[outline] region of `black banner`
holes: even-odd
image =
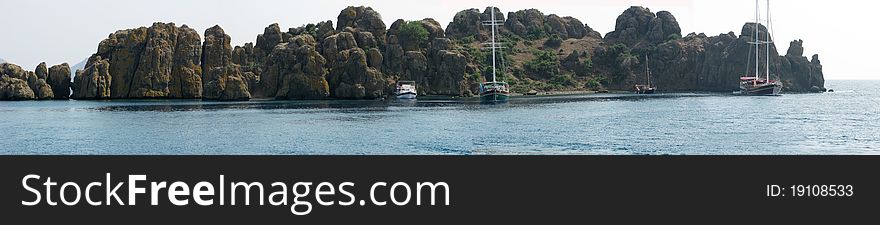
[[[237,223],[340,224],[344,223],[389,224],[487,224],[680,223],[685,222],[705,224],[739,222],[763,224],[767,223],[824,222],[841,223],[871,221],[878,208],[880,183],[875,173],[880,165],[880,157],[874,156],[329,156],[2,156],[0,160],[0,191],[3,220],[29,224],[70,223],[122,224]],[[130,190],[140,190],[131,200]]]

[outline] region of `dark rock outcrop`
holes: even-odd
[[[206,71],[216,67],[224,67],[232,63],[232,56],[231,37],[225,34],[225,31],[220,26],[216,25],[207,29],[204,34],[205,40],[202,46],[202,52],[201,65],[204,71]]]
[[[465,96],[469,96],[473,93],[468,89],[471,81],[467,80],[465,76],[469,72],[468,67],[469,61],[465,55],[453,49],[454,45],[452,40],[444,38],[434,38],[427,53],[428,63],[428,77],[422,77],[418,79],[422,85],[425,93],[433,95]],[[410,74],[411,77],[418,75]]]
[[[0,63],[0,100],[29,100],[36,99],[36,96],[34,92],[30,87],[28,80],[28,71],[26,71],[17,65],[9,63]]]
[[[45,63],[42,63],[37,66],[35,72],[23,70],[20,66],[8,63],[2,63],[0,66],[0,76],[4,76],[0,82],[0,100],[46,100],[55,98],[51,87],[46,80],[48,77],[48,70]]]
[[[359,48],[350,48],[339,52],[335,55],[336,60],[327,79],[329,84],[330,90],[334,97],[345,99],[370,99],[383,97],[388,83],[384,77],[383,73],[376,69],[368,66],[367,59],[367,53]]]
[[[251,97],[245,77],[242,73],[239,66],[230,64],[222,67],[214,67],[209,70],[205,76],[204,93],[203,99],[209,100],[232,101],[240,101],[249,100]]]
[[[348,7],[340,13],[338,27],[334,30],[331,20],[289,29],[289,32],[281,33],[276,23],[271,25],[258,37],[257,44],[251,54],[247,46],[238,48],[232,52],[235,63],[252,63],[254,74],[259,77],[258,88],[254,92],[257,96],[281,99],[321,99],[330,97],[355,99],[360,98],[379,98],[384,92],[372,90],[377,89],[384,90],[384,76],[380,70],[384,62],[380,46],[385,44],[385,26],[377,12],[367,7]],[[360,59],[349,59],[352,49],[360,49],[364,60],[361,65]],[[345,87],[365,87],[363,94]],[[374,78],[383,82],[380,88],[371,83]],[[335,78],[331,80],[332,75],[329,71],[337,71]],[[335,92],[341,86],[347,90]]]
[[[370,7],[356,7],[350,6],[340,12],[339,16],[337,18],[336,31],[339,32],[345,31],[346,28],[353,28],[355,32],[369,32],[375,37],[377,37],[376,41],[379,47],[385,47],[386,26],[381,17],[381,15]]]
[[[232,62],[239,65],[252,67],[256,65],[256,61],[254,53],[254,47],[253,43],[247,43],[242,46],[235,46],[232,52]]]
[[[94,55],[87,62],[85,69],[77,71],[77,75],[74,77],[73,90],[73,94],[70,98],[77,99],[107,99],[111,98],[111,88],[113,79],[110,73],[111,68],[109,60],[100,57],[102,56]]]
[[[656,44],[681,37],[681,30],[678,23],[673,15],[666,11],[658,12],[656,15],[646,8],[638,6],[633,6],[625,11],[617,18],[616,23],[615,30],[606,35],[605,41],[611,44],[621,43],[630,46],[635,46],[640,43],[645,42]]]
[[[254,48],[254,53],[253,57],[256,62],[260,64],[264,63],[269,54],[274,50],[275,46],[281,43],[287,41],[282,39],[283,37],[279,25],[276,23],[270,25],[264,29],[264,33],[257,36],[256,44]]]
[[[803,45],[803,40],[795,40],[791,42],[788,50],[786,56],[797,57],[802,57],[803,55],[804,50]]]
[[[295,76],[294,81],[304,82],[302,90],[297,90],[298,94],[289,94],[290,98],[320,98],[323,92],[322,80],[326,80],[326,85],[330,97],[346,99],[369,99],[385,97],[389,82],[382,71],[386,61],[381,49],[386,49],[387,29],[378,12],[369,7],[348,7],[339,13],[336,30],[332,35],[322,33],[325,38],[318,41],[310,37],[299,39],[306,43],[311,42],[316,44],[296,44],[295,48],[302,48],[297,52],[306,59],[299,61],[306,65],[321,65],[329,70],[325,79],[322,71],[310,68],[303,68],[301,73],[294,70],[293,74],[304,74]],[[308,45],[318,46],[324,61],[320,60]]]
[[[201,97],[201,68],[199,64],[201,56],[201,42],[200,37],[196,31],[186,26],[177,27],[172,23],[154,23],[150,28],[144,27],[133,29],[117,31],[101,42],[95,55],[109,62],[109,73],[113,78],[110,87],[110,98],[197,98]],[[92,94],[76,95],[74,96],[88,96]]]
[[[795,40],[790,43],[786,56],[779,58],[779,72],[785,88],[790,91],[824,92],[826,90],[824,87],[824,75],[817,54],[812,56],[812,61],[803,55],[803,40]]]
[[[349,32],[340,32],[340,33],[329,36],[323,41],[323,47],[322,49],[324,58],[331,63],[331,65],[337,61],[337,56],[339,52],[353,48],[357,48],[358,45],[353,34]]]
[[[462,39],[471,37],[476,41],[485,41],[489,39],[491,30],[488,26],[483,25],[483,21],[490,21],[492,9],[491,7],[487,7],[482,13],[477,9],[470,9],[461,11],[457,13],[447,27],[446,33],[449,38],[458,39]],[[504,21],[505,17],[501,9],[496,8],[495,12],[496,20]],[[503,27],[499,27],[499,32],[505,28]]]
[[[521,36],[531,36],[536,37],[545,36],[546,32],[544,24],[544,14],[536,9],[527,9],[508,13],[508,18],[503,26],[514,34]]]
[[[473,8],[465,10],[456,13],[452,21],[448,24],[446,29],[446,33],[450,38],[461,39],[468,37],[472,37],[472,35],[476,34],[480,34],[484,28],[481,15],[481,12],[477,9]],[[391,30],[395,30],[393,24]],[[477,37],[473,37],[476,39]]]
[[[64,63],[59,65],[55,65],[49,68],[48,77],[46,81],[51,86],[54,97],[59,100],[68,99],[71,94],[70,88],[71,86],[71,76],[70,67],[68,63]]]
[[[400,27],[405,21],[399,20],[392,25],[388,33],[388,43],[385,55],[385,71],[401,80],[411,80],[416,82],[420,92],[429,95],[467,96],[473,94],[469,88],[471,81],[467,80],[466,75],[474,73],[471,59],[457,49],[457,43],[451,39],[446,38],[446,33],[434,19],[425,19],[420,21],[422,25],[429,34],[429,42],[423,47],[403,47],[397,37]],[[479,13],[476,9],[463,11],[457,15],[458,21],[453,21],[450,26],[461,26],[451,33],[458,37],[478,37],[483,30],[473,25],[481,24],[480,17],[490,17],[490,8],[486,9],[485,15]],[[499,19],[503,19],[503,15],[498,12]]]
[[[30,83],[31,88],[37,100],[45,100],[52,99],[54,98],[54,94],[52,90],[52,87],[47,83],[45,79],[36,79],[31,85]]]
[[[208,100],[234,101],[237,100],[249,100],[251,96],[246,78],[239,65],[233,65],[232,54],[231,39],[220,26],[214,26],[205,30],[205,41],[202,47],[202,52],[201,65],[204,71],[208,71],[203,78],[203,85],[202,89],[204,94],[202,98]]]
[[[38,79],[47,79],[48,77],[48,70],[47,66],[45,62],[41,62],[36,68],[34,71]]]
[[[718,91],[723,92],[734,91],[738,89],[738,81],[741,76],[755,76],[754,45],[749,43],[754,41],[755,23],[746,23],[743,27],[743,34],[737,37],[733,32],[717,36],[709,37],[703,34],[691,34],[681,39],[669,40],[652,47],[640,47],[643,43],[632,49],[634,55],[638,55],[640,61],[645,54],[650,55],[650,65],[657,85],[665,91]],[[824,80],[821,65],[811,63],[807,58],[802,56],[802,41],[794,41],[787,56],[780,56],[774,44],[769,44],[770,56],[770,73],[771,79],[780,79],[783,83],[785,92],[807,92],[824,90]],[[641,78],[645,62],[639,62],[634,65],[630,66],[628,72],[630,77],[628,81],[618,84],[617,88],[625,89],[635,83],[635,80]],[[767,30],[764,26],[758,26],[758,35],[765,39]],[[759,64],[759,74],[764,75],[767,69],[764,64]],[[759,54],[758,62],[766,62],[766,54]],[[762,45],[761,52],[766,51],[767,45]]]
[[[19,79],[6,75],[2,75],[0,78],[0,100],[30,100],[36,98],[34,93],[28,86],[27,82],[23,80]]]
[[[41,100],[54,99],[54,94],[46,81],[48,77],[48,69],[45,62],[42,62],[36,67],[34,72],[28,72],[27,78],[27,82],[29,87],[34,93],[36,99]]]
[[[511,32],[519,36],[534,39],[552,36],[556,36],[562,39],[574,38],[578,39],[586,37],[601,38],[600,34],[576,18],[570,17],[561,17],[555,14],[545,15],[540,11],[536,9],[529,9],[515,12],[510,12],[504,27]]]
[[[270,55],[266,65],[266,69],[264,75],[261,80],[264,91],[277,99],[321,99],[329,97],[330,93],[330,89],[326,77],[325,58],[317,52],[317,43],[313,36],[306,34],[302,34],[291,38],[291,42],[279,44]]]

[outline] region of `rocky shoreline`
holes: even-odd
[[[433,19],[414,21],[397,20],[387,28],[378,12],[369,7],[348,7],[340,12],[335,27],[333,21],[325,21],[282,31],[278,24],[269,25],[255,42],[233,47],[230,38],[219,25],[209,28],[202,35],[186,25],[178,26],[173,23],[155,23],[151,26],[116,31],[99,43],[97,50],[71,80],[70,66],[66,63],[49,67],[43,62],[31,72],[11,63],[0,63],[0,100],[97,99],[193,99],[216,100],[281,99],[378,99],[391,94],[396,80],[417,81],[421,94],[472,97],[483,78],[490,74],[489,55],[480,50],[480,42],[488,40],[488,30],[480,24],[490,17],[489,10],[468,9],[456,13],[452,22],[445,29]],[[510,51],[503,52],[506,67],[501,69],[502,77],[513,85],[515,93],[612,90],[629,90],[642,75],[643,55],[651,55],[650,64],[657,83],[664,91],[732,91],[737,89],[739,77],[746,72],[754,24],[745,23],[739,37],[732,32],[715,36],[693,33],[683,36],[675,17],[665,10],[655,13],[646,8],[634,6],[626,10],[617,18],[615,30],[603,36],[575,18],[546,15],[535,9],[496,14],[496,18],[506,21],[499,32]],[[809,59],[803,55],[803,40],[791,41],[786,55],[780,57],[775,45],[771,45],[771,70],[783,80],[786,92],[824,92],[824,78],[818,54]],[[761,25],[758,34],[767,32]]]

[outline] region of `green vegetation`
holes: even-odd
[[[460,44],[468,44],[476,42],[476,39],[474,35],[470,35],[462,38],[458,40]]]
[[[604,83],[606,83],[606,79],[603,77],[599,76],[596,76],[585,79],[584,87],[585,88],[593,90],[600,90]]]
[[[571,74],[562,74],[564,75],[559,75],[552,78],[549,83],[553,85],[559,86],[562,87],[572,87],[577,86],[577,82]]]
[[[553,34],[545,41],[544,46],[554,48],[560,48],[563,41],[558,35],[554,34]]]
[[[399,35],[400,41],[405,50],[413,50],[427,46],[427,44],[429,33],[422,25],[421,21],[408,21],[402,25],[399,29]]]
[[[552,51],[535,51],[534,54],[536,58],[524,64],[525,72],[533,76],[538,77],[545,79],[552,78],[559,74],[559,62],[557,59],[556,54]]]
[[[537,40],[542,38],[546,35],[543,29],[536,27],[530,27],[525,35],[525,37],[524,38],[528,40]]]
[[[588,58],[582,62],[583,68],[586,71],[591,71],[593,67],[593,65],[592,58]]]
[[[523,39],[518,36],[513,34],[509,34],[507,35],[503,35],[503,39],[501,40],[508,42],[512,42],[514,43],[522,41],[522,40]]]
[[[304,32],[302,33],[312,35],[313,37],[317,37],[317,26],[314,24],[307,24],[305,27]]]
[[[465,74],[466,80],[468,80],[476,82],[482,82],[482,79],[481,72],[478,68],[477,71],[474,73],[469,73]]]
[[[667,41],[672,41],[677,40],[682,38],[680,34],[671,34],[667,37]]]
[[[550,84],[543,82],[534,81],[530,79],[526,78],[525,79],[515,80],[508,82],[511,86],[513,92],[518,93],[526,93],[532,90],[541,91],[545,91],[556,90]]]
[[[619,44],[614,45],[610,47],[604,55],[601,60],[602,64],[610,66],[611,72],[610,78],[610,82],[618,82],[622,81],[626,79],[626,72],[629,67],[637,62],[638,58],[632,53],[630,48],[624,44]]]

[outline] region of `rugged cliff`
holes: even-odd
[[[7,62],[0,65],[0,100],[54,99],[177,98],[216,100],[246,100],[252,98],[297,99],[368,99],[381,98],[392,93],[395,80],[416,80],[421,93],[431,95],[472,96],[480,83],[491,76],[491,56],[480,44],[490,39],[490,29],[482,24],[491,18],[491,9],[468,9],[456,13],[446,29],[431,18],[414,21],[397,20],[387,28],[379,13],[369,7],[347,7],[338,14],[335,26],[332,20],[282,30],[278,24],[268,25],[253,43],[232,47],[230,37],[217,25],[204,32],[204,42],[194,29],[169,23],[155,23],[151,26],[117,31],[98,44],[98,49],[75,74],[74,83],[69,82],[70,66],[65,63],[48,68],[43,62],[31,73]],[[737,89],[739,76],[754,75],[754,46],[749,44],[757,26],[759,35],[765,34],[767,28],[748,23],[744,25],[739,36],[732,32],[711,37],[693,33],[683,37],[676,18],[666,10],[655,13],[646,8],[634,6],[627,9],[617,18],[615,29],[604,36],[576,18],[543,13],[535,9],[521,10],[505,14],[499,9],[495,11],[495,19],[504,22],[496,34],[506,48],[499,53],[498,77],[513,84],[514,92],[568,90],[630,90],[633,85],[644,80],[644,67],[650,65],[655,83],[664,91],[731,91]],[[782,80],[787,92],[815,92],[824,90],[824,78],[818,54],[809,59],[803,55],[803,40],[791,41],[786,55],[780,56],[775,44],[770,46],[770,77]]]
[[[754,45],[748,43],[754,41],[755,23],[747,23],[742,27],[740,37],[732,32],[711,37],[692,33],[681,39],[680,30],[675,19],[670,13],[663,11],[653,14],[648,9],[640,7],[632,7],[618,17],[616,29],[605,36],[604,44],[595,50],[600,59],[596,72],[606,74],[613,82],[609,82],[611,88],[626,89],[645,77],[644,72],[645,64],[649,63],[654,81],[662,91],[732,91],[738,89],[738,81],[741,76],[754,76],[755,64]],[[802,40],[791,41],[787,56],[779,56],[776,44],[770,44],[770,73],[772,79],[783,80],[785,92],[809,92],[824,91],[824,80],[817,54],[812,62],[803,56]],[[763,39],[766,35],[766,28],[762,25],[758,25],[758,35]],[[759,61],[764,62],[767,54],[759,54]],[[766,69],[766,65],[759,65],[762,75]],[[761,51],[767,51],[762,46]],[[646,55],[649,61],[645,62]]]
[[[208,100],[249,100],[251,97],[246,76],[241,71],[240,66],[233,64],[232,59],[232,54],[231,39],[220,26],[215,26],[205,30],[205,41],[202,47],[201,66],[204,73],[201,79],[203,85],[201,89],[203,94],[202,98]]]
[[[186,26],[178,27],[171,23],[155,23],[150,27],[146,27],[117,31],[99,44],[98,50],[87,63],[87,71],[90,65],[103,62],[97,62],[98,57],[109,64],[107,74],[101,75],[110,77],[110,93],[109,98],[201,98],[201,77],[202,71],[199,66],[201,53],[201,38],[195,30]],[[91,96],[91,93],[79,95],[75,93],[81,89],[74,89],[74,96]]]
[[[47,68],[45,63],[39,64],[34,71],[26,71],[19,66],[9,63],[0,63],[0,100],[35,100],[66,99],[69,95],[69,90],[62,90],[70,85],[69,73],[66,82],[58,81],[58,71],[68,66],[65,64],[53,66],[51,70]]]
[[[264,33],[257,36],[256,44],[249,43],[242,46],[236,46],[233,51],[233,62],[244,66],[245,70],[254,74],[258,81],[253,92],[255,96],[262,98],[291,99],[317,99],[332,98],[351,99],[376,98],[385,96],[390,82],[381,70],[383,57],[382,49],[386,42],[386,27],[379,14],[369,7],[348,7],[338,15],[338,24],[334,30],[332,20],[290,29],[283,33],[277,23],[265,28]]]

